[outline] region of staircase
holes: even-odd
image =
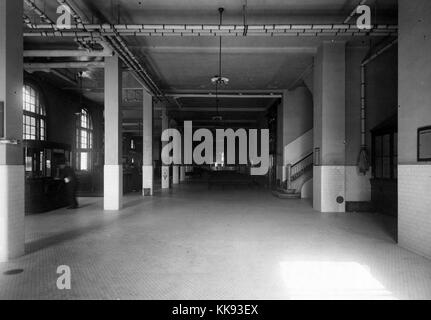
[[[301,199],[301,190],[303,185],[312,178],[313,174],[313,152],[310,152],[309,154],[294,164],[293,165],[289,164],[286,168],[287,172],[287,179],[284,183],[283,186],[273,191],[273,195],[279,198],[284,199]]]

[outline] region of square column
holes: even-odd
[[[321,212],[345,212],[345,177],[346,173],[345,164],[345,79],[346,75],[345,56],[345,42],[324,42],[319,48],[315,58],[314,79],[314,141],[315,163],[314,169],[313,204],[314,209]]]
[[[105,58],[105,148],[104,184],[104,210],[118,210],[122,209],[123,187],[122,146],[122,123],[120,106],[122,95],[122,81],[121,66],[119,58],[117,55]]]
[[[169,189],[170,187],[170,166],[167,166],[162,163],[161,172],[161,185],[162,189]],[[162,132],[168,129],[169,127],[169,122],[167,114],[166,107],[162,107]],[[161,149],[168,143],[164,142],[162,143],[162,147]]]
[[[22,24],[23,2],[14,0],[0,0],[0,102],[4,109],[4,123],[0,124],[3,128],[4,138],[10,140],[22,140],[22,117],[23,63],[23,43]],[[23,161],[22,145],[5,144],[0,142],[0,263],[24,255],[24,243],[25,189],[24,184],[25,180]]]
[[[153,100],[151,95],[144,90],[143,95],[143,159],[142,178],[143,196],[153,196]]]

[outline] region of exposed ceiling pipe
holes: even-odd
[[[148,83],[149,87],[153,89],[153,90],[157,95],[158,96],[162,96],[163,94],[137,59],[129,49],[123,40],[119,35],[114,36],[116,37],[110,37],[111,41],[114,44],[116,41],[118,44],[117,48],[123,52],[126,58],[134,68],[137,72],[137,73],[142,75],[142,77],[146,83]],[[115,40],[111,39],[114,38]]]
[[[256,108],[248,107],[240,108],[242,107],[222,107],[218,109],[221,112],[247,112],[245,113],[254,112],[262,112],[267,111],[267,108],[257,107]],[[180,111],[187,112],[209,112],[213,111],[214,107],[183,107]]]
[[[151,83],[141,74],[139,70],[139,66],[136,65],[132,59],[123,48],[115,39],[108,37],[103,37],[105,42],[110,44],[117,53],[121,59],[132,72],[132,74],[137,81],[148,91],[152,94],[156,96],[160,95],[156,89],[152,87]]]
[[[46,23],[45,25],[48,29],[52,29],[59,33],[57,25],[37,6],[34,0],[24,0],[25,4],[36,14],[40,17],[42,21]],[[75,42],[81,47],[85,48],[89,52],[94,50],[86,42],[78,38],[74,38]],[[24,22],[28,28],[33,29],[39,29],[39,25],[35,24],[32,24],[30,19],[27,15],[23,15]],[[27,53],[30,54],[38,54],[35,56],[50,56],[45,54],[49,54],[46,52],[39,51],[34,53]],[[61,55],[58,57],[69,56],[70,53],[72,57],[75,56],[73,53],[69,52],[64,52],[62,56],[62,53],[56,53]],[[80,54],[85,55],[85,51],[79,51],[75,54]],[[98,56],[99,52],[92,55],[94,56]],[[104,51],[108,49],[104,47]],[[100,56],[104,56],[102,52]],[[110,54],[107,51],[106,54]]]
[[[33,0],[24,0],[25,2],[30,8],[33,11],[45,22],[44,28],[51,29],[55,31],[56,35],[63,36],[63,31],[58,30],[56,25],[42,10],[38,8]],[[88,50],[85,39],[90,39],[90,41],[95,41],[102,45],[104,49],[109,48],[113,53],[113,49],[107,42],[100,41],[102,38],[100,33],[75,33],[75,41],[81,46],[85,46]],[[71,9],[71,13],[74,19],[77,23],[77,28],[86,29],[80,16],[84,16],[82,13],[78,15],[79,9],[70,2],[67,2],[62,0],[58,0],[58,3],[67,5]],[[31,29],[39,29],[41,25],[32,24],[30,19],[24,15],[23,18],[26,25]],[[134,73],[134,75],[140,84],[149,91],[145,84],[142,81],[140,76]],[[64,78],[62,74],[56,71],[52,70],[57,76]],[[79,56],[87,55],[87,52],[79,51]],[[68,52],[67,57],[70,53],[73,57],[75,53]],[[72,81],[67,82],[77,85],[78,84]],[[43,56],[46,56],[47,52],[43,52]],[[49,69],[45,70],[49,72]],[[42,35],[45,36],[46,34]]]
[[[221,98],[240,98],[244,99],[251,98],[273,99],[282,98],[283,94],[219,94],[218,97]],[[177,94],[173,93],[175,94],[164,94],[167,96],[165,97],[183,98],[209,98],[213,99],[215,96],[215,94],[192,94],[194,93],[186,94]]]
[[[368,149],[366,139],[366,69],[367,65],[399,42],[397,38],[390,42],[390,43],[378,50],[374,53],[370,54],[362,61],[361,66],[361,147],[360,152],[358,158],[358,164],[359,172],[366,175],[369,170],[370,166],[368,153]]]
[[[24,0],[24,3],[36,14],[40,17],[42,21],[48,24],[49,24],[50,28],[57,30],[57,26],[54,23],[41,9],[37,7],[34,0]],[[27,23],[28,25],[30,21],[29,20],[31,19],[28,19]]]
[[[40,25],[34,25],[35,32],[26,32],[23,36],[48,36],[52,37],[93,36],[97,35],[110,36],[173,36],[244,36],[244,25],[189,25],[185,24],[179,25],[144,25],[140,24],[136,25],[83,24],[77,24],[72,26],[72,30],[66,31],[55,30],[51,24],[42,24]],[[356,25],[342,24],[301,24],[297,25],[289,24],[280,25],[276,24],[266,24],[264,25],[249,25],[247,28],[247,35],[252,36],[292,36],[296,37],[303,36],[363,36],[396,35],[398,30],[398,25],[375,25],[372,30],[367,30],[359,29]]]
[[[164,94],[153,81],[145,70],[133,54],[128,48],[120,36],[115,32],[114,33],[113,37],[110,37],[110,43],[113,47],[123,62],[132,69],[134,73],[140,77],[146,85],[145,88],[150,90],[149,91],[158,98]],[[87,31],[89,27],[89,24],[84,24],[83,17],[85,17],[84,13],[76,6],[69,0],[57,0],[57,2],[63,5],[66,5],[70,8],[72,16],[77,23],[76,28],[81,29]],[[103,37],[104,41],[108,38]]]
[[[357,7],[355,7],[350,14],[344,21],[343,23],[346,24],[348,24],[353,17],[354,16],[355,16],[357,12],[356,11]],[[358,6],[365,5],[367,1],[368,0],[361,0],[361,1]]]

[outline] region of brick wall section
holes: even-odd
[[[405,248],[409,249],[427,257],[431,259],[431,169],[431,165],[400,165],[398,169],[399,173],[399,193],[398,197],[399,213],[398,225],[399,233],[399,245]]]

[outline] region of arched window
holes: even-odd
[[[46,111],[41,99],[39,92],[33,87],[29,85],[24,85],[23,92],[23,140],[46,140]]]
[[[91,116],[87,109],[82,109],[80,113],[77,117],[76,143],[76,150],[77,148],[76,157],[76,166],[77,170],[86,171],[91,171],[91,159],[93,143],[93,128]]]

